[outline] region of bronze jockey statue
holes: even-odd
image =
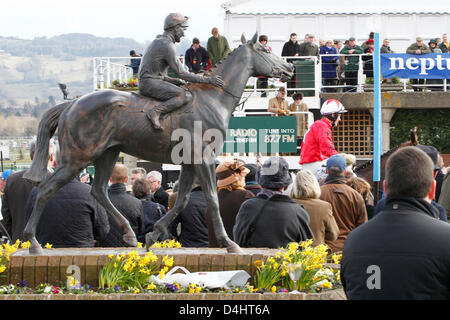
[[[171,13],[166,17],[164,25],[164,33],[156,38],[149,46],[146,50],[141,62],[139,72],[139,92],[143,95],[164,101],[146,113],[152,123],[155,129],[161,130],[163,129],[159,121],[160,115],[172,112],[185,104],[192,102],[193,98],[190,92],[186,89],[180,86],[185,83],[183,80],[195,83],[208,83],[222,88],[224,84],[219,76],[206,77],[185,71],[182,64],[179,60],[176,52],[175,43],[179,42],[188,26],[187,17],[179,13]],[[167,72],[169,66],[180,79],[168,77]]]

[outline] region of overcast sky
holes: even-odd
[[[186,33],[187,38],[198,37],[201,41],[205,41],[211,36],[210,31],[213,26],[219,27],[219,32],[223,27],[224,10],[219,5],[231,1],[221,0],[89,0],[0,0],[0,36],[14,36],[26,39],[44,36],[48,37],[68,33],[87,33],[104,37],[120,37],[133,38],[141,43],[154,39],[156,35],[162,32],[164,18],[171,12],[180,12],[190,17],[190,26]],[[406,11],[450,11],[450,0],[435,0],[428,2],[421,0],[319,0],[315,1],[293,0],[253,0],[241,5],[242,10],[256,12],[344,12],[348,11],[369,12],[389,11],[393,12]]]

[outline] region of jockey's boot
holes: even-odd
[[[146,114],[146,115],[156,130],[163,130],[163,128],[160,123],[159,120],[161,113],[156,111],[156,108],[149,110]]]

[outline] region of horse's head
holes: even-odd
[[[261,44],[258,40],[258,32],[256,32],[252,39],[247,42],[243,33],[241,39],[242,43],[250,48],[252,53],[252,65],[253,71],[252,76],[264,76],[268,77],[279,78],[283,81],[287,81],[293,76],[294,68],[292,64],[286,62],[280,57],[272,53],[266,45]]]

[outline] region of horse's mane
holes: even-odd
[[[242,44],[229,53],[222,59],[218,62],[209,70],[208,74],[214,74],[215,71],[222,65],[225,60],[233,55],[242,45]],[[216,87],[210,84],[196,83],[189,83],[184,86],[185,87],[190,90],[193,89],[206,86],[211,86]]]
[[[389,156],[390,155],[400,148],[403,147],[410,145],[412,143],[409,141],[402,143],[387,151],[382,154],[381,153],[381,157]],[[355,173],[369,166],[369,165],[373,165],[374,160],[372,159],[361,164],[356,166],[354,170],[353,170]]]
[[[230,57],[241,47],[242,47],[242,44],[240,44],[237,48],[233,49],[234,50],[230,52],[223,58],[218,62],[210,69],[211,73],[214,73],[223,63],[226,59]]]
[[[381,157],[388,156],[390,155],[397,150],[402,147],[411,146],[416,146],[418,143],[418,134],[417,136],[418,127],[416,126],[410,130],[410,141],[409,141],[402,143],[391,149],[382,154]],[[373,164],[374,160],[373,159],[368,161],[367,161],[355,167],[354,172],[356,172],[365,168]]]

